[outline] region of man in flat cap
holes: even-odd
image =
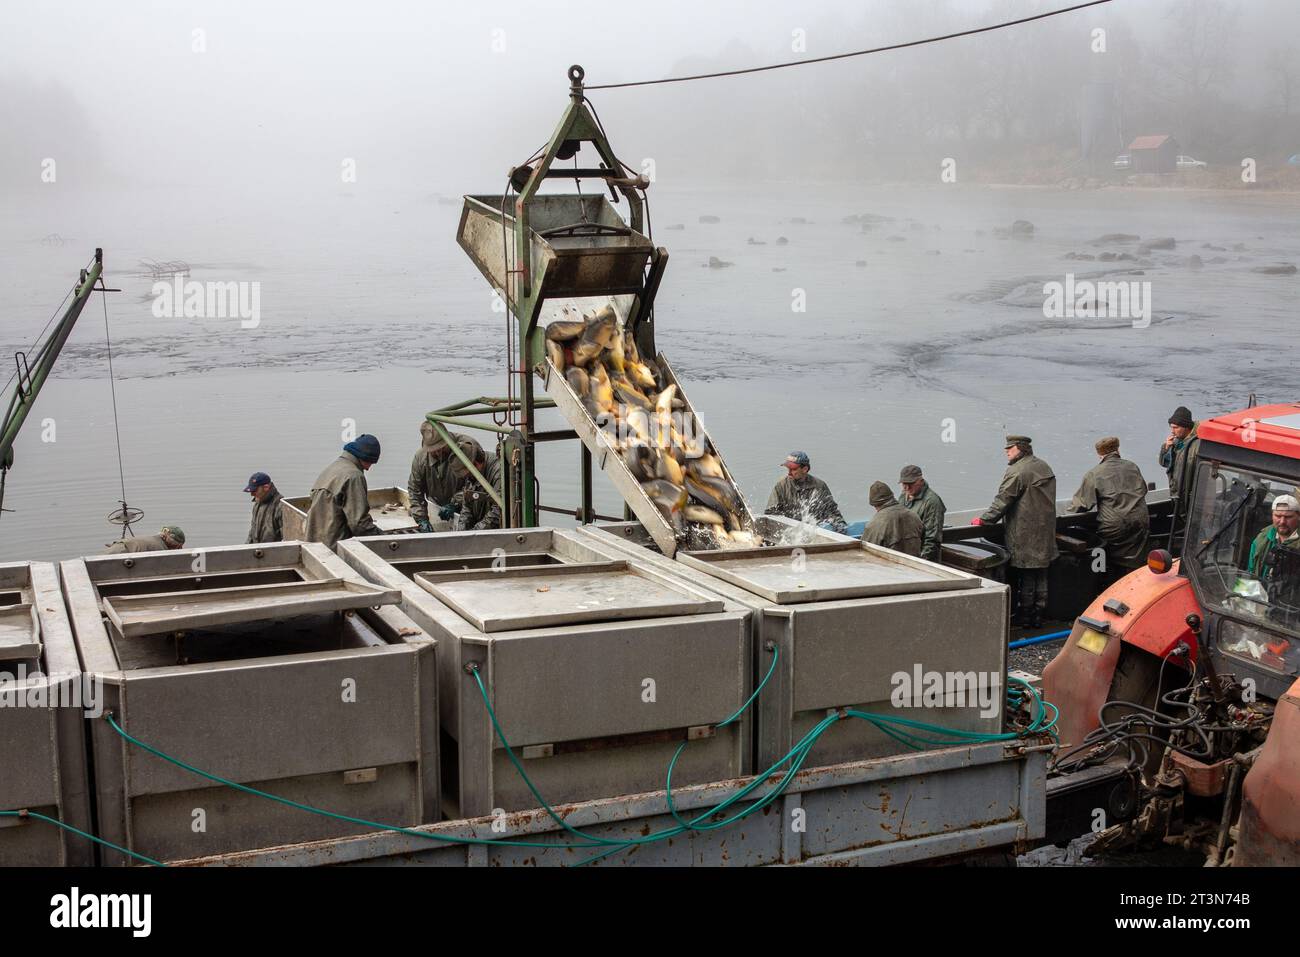
[[[278,542],[283,540],[281,501],[283,497],[266,472],[254,472],[244,490],[253,500],[249,532],[245,544],[254,544]]]
[[[1145,562],[1149,517],[1146,502],[1147,484],[1137,464],[1119,457],[1119,438],[1111,436],[1098,440],[1094,447],[1101,461],[1084,475],[1070,505],[1072,511],[1081,512],[1096,509],[1098,516],[1098,530],[1105,546],[1105,567],[1100,572],[1099,591]]]
[[[876,513],[861,535],[862,541],[898,551],[921,558],[925,528],[920,518],[897,501],[888,485],[880,481],[874,481],[869,490],[869,503],[876,508]]]
[[[1170,499],[1174,504],[1174,510],[1170,549],[1175,556],[1180,554],[1192,483],[1194,463],[1199,442],[1197,431],[1198,423],[1194,421],[1188,408],[1179,405],[1169,418],[1170,432],[1161,447],[1158,460],[1168,477]]]
[[[777,482],[770,495],[764,513],[781,515],[795,520],[820,526],[841,534],[846,530],[847,524],[827,484],[810,474],[810,460],[808,455],[801,451],[791,451],[781,465],[786,471],[786,476]]]
[[[1017,607],[1012,619],[1014,624],[1039,627],[1046,610],[1048,595],[1048,568],[1058,554],[1056,542],[1056,481],[1053,471],[1046,462],[1034,455],[1031,438],[1021,435],[1007,435],[1004,446],[1008,464],[998,491],[989,508],[971,523],[977,525],[1005,521],[1005,543],[1010,552],[1010,564]]]
[[[941,561],[942,534],[946,509],[943,501],[925,480],[921,468],[915,465],[905,465],[900,472],[900,484],[903,490],[902,504],[922,521],[924,532],[921,557],[936,562]]]

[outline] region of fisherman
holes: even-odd
[[[924,523],[918,515],[898,502],[889,486],[882,481],[874,481],[869,490],[869,503],[876,508],[876,513],[861,535],[862,541],[898,551],[921,558],[926,529]]]
[[[1010,552],[1010,564],[1019,606],[1011,622],[1034,628],[1041,624],[1048,600],[1048,567],[1057,556],[1055,512],[1056,484],[1054,473],[1047,463],[1034,455],[1031,438],[1021,435],[1008,435],[1004,445],[1008,464],[998,491],[989,508],[979,517],[971,521],[973,525],[991,524],[1005,519],[1005,543]]]
[[[304,535],[307,541],[320,542],[332,549],[338,540],[357,536],[378,534],[380,530],[371,517],[365,473],[380,457],[380,442],[374,435],[364,434],[343,446],[342,454],[322,472],[313,485]]]
[[[922,520],[925,532],[920,557],[936,562],[941,562],[942,535],[946,510],[944,502],[927,483],[919,466],[906,464],[900,472],[900,484],[903,490],[902,504]]]
[[[249,532],[245,544],[254,544],[278,542],[283,540],[281,505],[282,496],[268,475],[263,472],[254,472],[244,490],[250,494],[253,501]]]
[[[106,548],[105,554],[135,553],[179,549],[185,544],[186,538],[185,534],[179,526],[167,525],[161,528],[159,534],[155,535],[125,539],[113,543]]]
[[[501,528],[501,508],[492,497],[473,476],[467,474],[465,482],[454,498],[452,503],[458,507],[460,518],[460,527],[475,531]],[[501,466],[499,456],[485,451],[474,439],[466,439],[473,444],[472,450],[467,452],[475,467],[494,488],[499,497],[502,493]]]
[[[1250,574],[1264,582],[1266,587],[1282,574],[1278,569],[1278,553],[1285,551],[1296,553],[1295,561],[1300,562],[1300,502],[1294,496],[1283,494],[1276,497],[1272,505],[1272,523],[1257,535],[1251,545],[1247,565]]]
[[[1160,448],[1158,462],[1167,473],[1170,499],[1174,504],[1174,513],[1171,529],[1170,551],[1176,556],[1181,552],[1182,534],[1188,512],[1188,503],[1192,489],[1193,468],[1199,443],[1198,424],[1194,421],[1188,408],[1179,405],[1169,418],[1170,432]]]
[[[793,451],[787,456],[783,466],[788,474],[775,485],[765,508],[765,514],[774,514],[827,528],[838,533],[844,533],[847,525],[826,483],[810,474],[810,460],[807,454],[801,451]]]
[[[1109,436],[1095,442],[1095,451],[1100,457],[1100,462],[1085,474],[1071,502],[1070,511],[1081,512],[1097,509],[1098,529],[1105,546],[1105,565],[1100,586],[1105,587],[1144,563],[1149,526],[1149,517],[1146,502],[1147,484],[1137,464],[1119,457],[1119,437]]]
[[[411,515],[421,532],[433,532],[426,499],[437,507],[439,518],[444,521],[450,520],[456,510],[453,499],[466,477],[468,471],[429,421],[425,420],[420,424],[421,446],[413,458],[408,481],[408,491]],[[477,447],[477,443],[467,436],[451,433],[462,450]]]

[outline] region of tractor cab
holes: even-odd
[[[1259,696],[1273,701],[1281,697],[1300,674],[1300,542],[1278,541],[1277,533],[1265,535],[1273,526],[1273,502],[1281,495],[1296,496],[1300,480],[1300,405],[1290,404],[1252,408],[1203,421],[1197,429],[1201,439],[1188,514],[1188,529],[1182,556],[1182,571],[1190,580],[1204,614],[1205,644],[1220,670],[1254,680]]]

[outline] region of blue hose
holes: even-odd
[[[1064,630],[1023,639],[1011,642],[1008,646],[1009,649],[1015,649],[1034,645],[1050,641],[1068,637],[1071,633],[1071,629]]]

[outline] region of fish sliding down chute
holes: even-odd
[[[665,553],[672,556],[677,548],[697,549],[759,546],[752,516],[731,475],[691,407],[664,356],[642,356],[611,303],[586,314],[571,308],[546,326],[546,362],[542,374],[546,388],[602,468],[609,473],[625,500]]]

